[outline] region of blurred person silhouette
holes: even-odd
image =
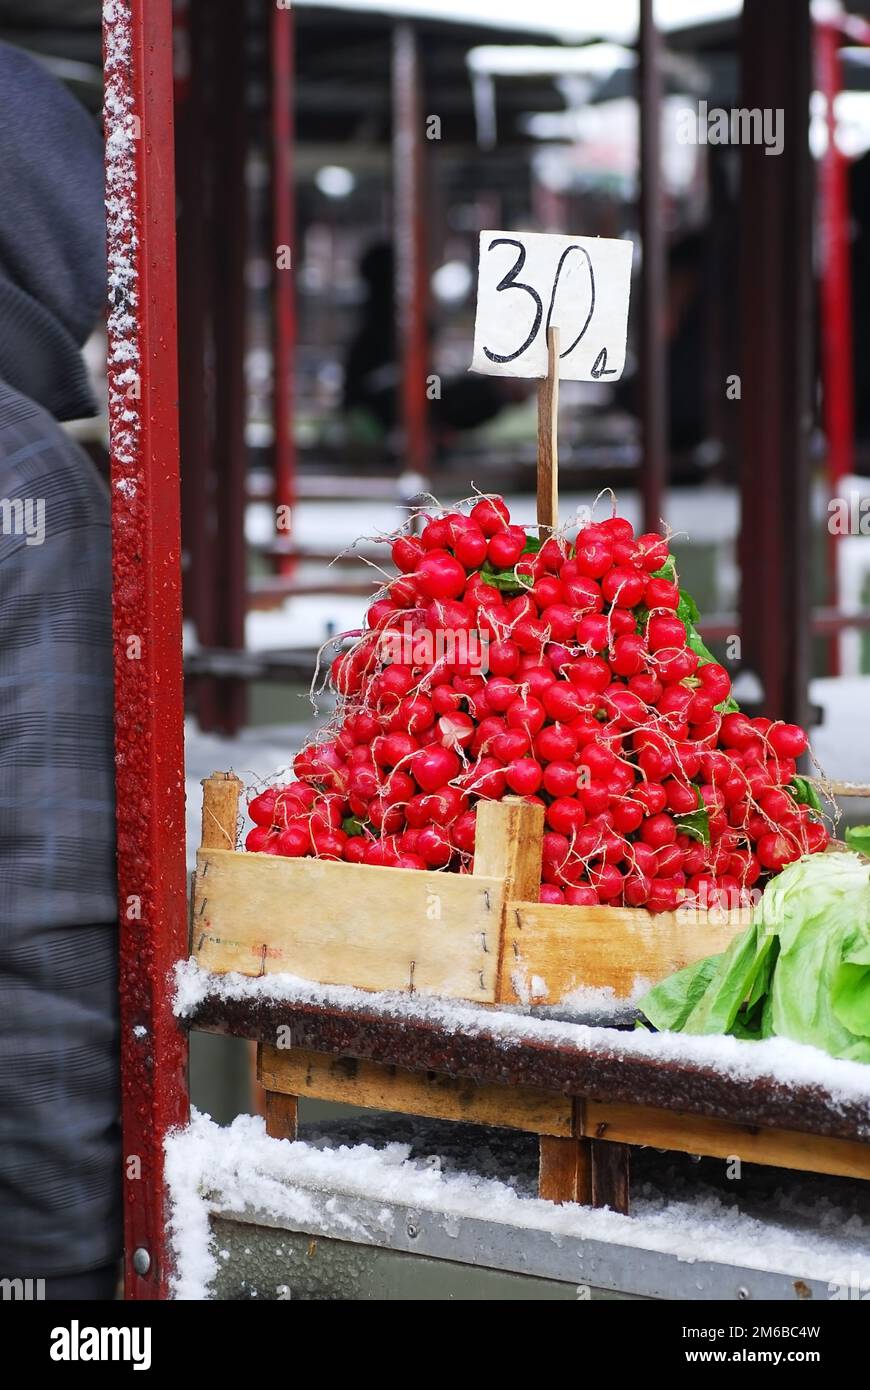
[[[344,411],[361,423],[362,433],[389,433],[398,423],[398,401],[401,384],[401,369],[397,344],[394,252],[389,242],[378,242],[368,248],[360,260],[359,274],[367,289],[358,324],[345,361]],[[447,445],[456,433],[475,428],[493,419],[508,405],[525,398],[530,388],[518,379],[475,375],[465,375],[441,381],[440,396],[429,401],[429,417],[436,445]]]
[[[0,774],[0,1278],[43,1278],[48,1299],[105,1299],[114,1296],[121,1245],[117,950],[115,886],[109,509],[107,492],[93,464],[57,422],[97,414],[80,351],[106,298],[102,141],[87,111],[40,64],[19,50],[0,43]]]

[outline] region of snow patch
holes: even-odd
[[[813,1086],[827,1092],[835,1109],[857,1104],[866,1107],[866,1122],[860,1133],[870,1135],[870,1066],[832,1058],[820,1050],[779,1037],[753,1043],[728,1036],[694,1036],[674,1033],[620,1032],[611,1028],[529,1016],[525,1012],[486,1008],[465,1001],[388,992],[366,992],[350,986],[321,985],[283,972],[255,978],[234,973],[219,976],[200,969],[192,958],[176,965],[175,1014],[184,1018],[208,998],[318,1005],[397,1019],[423,1020],[451,1033],[494,1037],[507,1049],[533,1039],[613,1058],[641,1057],[710,1067],[737,1080],[751,1081],[764,1079],[788,1086]]]
[[[653,1189],[639,1193],[632,1216],[569,1204],[561,1206],[518,1194],[502,1181],[466,1172],[446,1172],[425,1160],[410,1159],[410,1145],[393,1143],[379,1149],[363,1144],[324,1148],[297,1141],[269,1139],[261,1117],[239,1116],[229,1128],[218,1127],[207,1116],[195,1114],[189,1127],[170,1136],[166,1143],[166,1170],[170,1196],[170,1235],[175,1265],[173,1296],[180,1299],[208,1299],[220,1252],[215,1250],[209,1223],[210,1214],[252,1212],[303,1231],[312,1219],[320,1229],[325,1213],[335,1218],[335,1235],[365,1241],[369,1232],[342,1209],[336,1194],[440,1213],[450,1235],[458,1235],[461,1219],[474,1218],[549,1233],[556,1242],[568,1236],[669,1255],[688,1263],[702,1259],[848,1286],[851,1279],[870,1284],[870,1224],[860,1216],[828,1205],[816,1231],[788,1227],[788,1196],[772,1195],[767,1219],[754,1218],[714,1193],[684,1200]],[[378,1220],[387,1232],[392,1214],[384,1207]]]

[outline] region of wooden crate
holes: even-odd
[[[714,921],[678,913],[653,915],[643,909],[543,905],[538,902],[544,809],[516,798],[478,803],[475,872],[467,876],[237,852],[235,847],[240,783],[232,774],[216,773],[204,782],[203,830],[192,894],[192,951],[199,965],[218,974],[234,971],[253,976],[285,971],[319,983],[442,995],[483,1003],[526,1002],[552,1005],[576,989],[610,989],[618,1000],[630,997],[639,980],[653,984],[691,962],[721,950],[748,924],[745,913]]]

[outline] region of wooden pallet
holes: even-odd
[[[203,830],[192,894],[192,951],[199,965],[218,974],[234,971],[253,976],[285,971],[322,984],[346,984],[369,990],[435,994],[487,1003],[555,1003],[576,989],[610,989],[616,999],[630,998],[638,980],[655,983],[697,959],[721,951],[749,924],[747,911],[709,918],[694,912],[651,915],[647,910],[539,904],[544,808],[514,798],[478,804],[474,873],[469,876],[236,852],[236,832],[241,784],[232,774],[216,773],[204,781]]]
[[[266,1132],[276,1138],[296,1138],[298,1098],[312,1098],[386,1112],[518,1130],[539,1135],[539,1195],[547,1200],[602,1206],[627,1214],[630,1206],[630,1147],[644,1145],[684,1153],[850,1178],[870,1179],[870,1144],[857,1140],[729,1121],[688,1110],[670,1110],[642,1104],[567,1095],[538,1086],[482,1082],[436,1070],[419,1071],[367,1059],[259,1043],[258,1076],[265,1093]]]
[[[635,1145],[850,1178],[870,1179],[870,1112],[858,1096],[847,1101],[817,1084],[785,1084],[773,1076],[739,1077],[706,1061],[620,1049],[620,1033],[613,1034],[613,1050],[603,1047],[600,1028],[569,1042],[561,1036],[513,1035],[509,1048],[489,1008],[481,1006],[474,1027],[423,1007],[400,1011],[366,1002],[364,994],[257,1000],[225,995],[216,983],[191,1016],[191,1026],[254,1040],[267,1132],[279,1140],[296,1137],[298,1097],[322,1099],[392,1113],[514,1129],[539,1136],[539,1195],[558,1202],[575,1201],[628,1212],[630,1152]]]

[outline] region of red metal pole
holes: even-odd
[[[170,970],[186,952],[181,596],[175,284],[175,230],[171,0],[106,0],[103,11],[109,280],[108,359],[112,495],[120,945],[120,966],[126,1297],[152,1300],[166,1295],[168,1277],[163,1142],[168,1129],[187,1122],[186,1040],[172,1013]]]
[[[270,23],[272,179],[271,187],[274,246],[271,250],[273,265],[273,369],[274,493],[277,539],[280,544],[290,544],[297,495],[295,438],[293,433],[294,355],[296,335],[295,274],[295,193],[292,156],[295,131],[293,97],[294,47],[294,11],[277,6],[272,0]],[[292,574],[296,564],[291,556],[278,554],[276,564],[278,574]]]
[[[837,143],[834,103],[842,85],[839,51],[841,36],[837,22],[822,21],[815,25],[817,84],[826,102],[827,148],[819,166],[818,206],[820,227],[821,270],[820,274],[823,405],[827,450],[827,475],[831,497],[840,495],[842,479],[853,470],[854,412],[851,272],[849,240],[849,200],[847,162]],[[838,537],[832,533],[828,540],[829,603],[836,608],[839,600]],[[830,643],[829,656],[831,674],[839,674],[839,642],[835,639]]]
[[[186,45],[188,71],[181,100],[176,70],[176,103],[178,279],[182,533],[184,556],[184,607],[200,646],[216,646],[217,606],[216,560],[219,554],[215,462],[214,390],[211,363],[214,240],[210,233],[214,220],[212,137],[213,113],[214,57],[206,25],[207,16],[202,0],[186,0],[181,40]],[[198,715],[213,708],[213,682],[204,676],[192,680],[187,692]],[[177,31],[180,14],[175,10]]]
[[[428,346],[427,336],[428,270],[426,224],[424,208],[421,86],[422,82],[417,35],[411,23],[400,23],[395,27],[393,47],[393,185],[398,333],[397,338],[402,369],[399,415],[402,426],[405,469],[426,476],[429,465],[429,442],[427,396]]]
[[[640,223],[642,254],[641,279],[641,339],[640,362],[642,450],[641,477],[644,531],[657,532],[661,529],[668,470],[668,442],[667,419],[668,386],[665,329],[666,262],[661,173],[661,41],[656,26],[652,0],[641,0],[639,37]]]

